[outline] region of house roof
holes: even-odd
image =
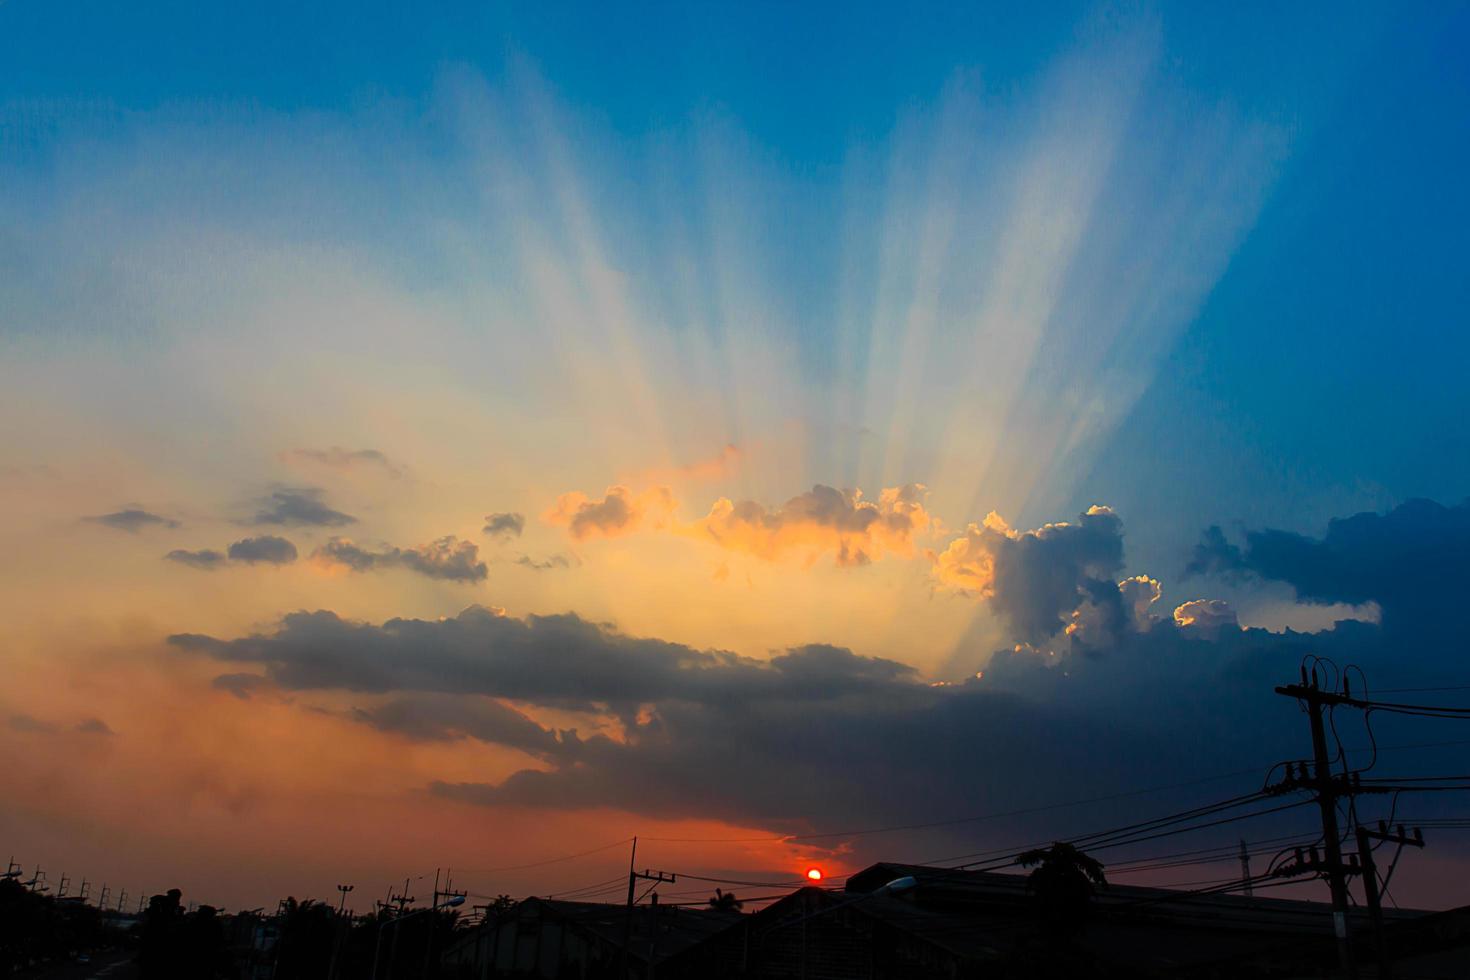
[[[516,921],[532,910],[538,911],[606,946],[621,949],[625,939],[625,925],[630,957],[640,961],[646,960],[652,948],[659,958],[671,955],[722,930],[742,917],[738,912],[667,905],[639,905],[630,910],[622,904],[567,901],[532,897],[527,899],[502,917],[499,922]],[[496,921],[485,923],[482,928],[495,928]]]

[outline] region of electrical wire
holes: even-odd
[[[1260,772],[1259,766],[1248,769],[1213,775],[1183,782],[1005,811],[919,823],[840,831],[799,834],[715,838],[676,838],[639,836],[639,840],[666,843],[719,843],[788,842],[825,839],[837,837],[855,837],[884,833],[925,829],[1028,815],[1071,807],[1112,801],[1211,783]]]

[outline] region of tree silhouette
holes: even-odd
[[[1022,867],[1033,868],[1028,878],[1027,889],[1036,899],[1043,926],[1050,931],[1062,934],[1072,934],[1080,930],[1086,918],[1090,900],[1097,888],[1107,886],[1103,864],[1065,842],[1056,842],[1048,848],[1033,849],[1018,855],[1017,861]]]
[[[726,893],[717,887],[714,895],[709,900],[708,904],[711,909],[719,911],[739,911],[743,906],[743,902],[736,897],[734,893]]]

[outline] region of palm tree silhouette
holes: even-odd
[[[743,906],[743,902],[732,893],[726,893],[717,887],[715,895],[708,900],[709,907],[714,910],[721,911],[739,911]]]
[[[1022,867],[1033,868],[1027,883],[1027,889],[1036,899],[1044,927],[1057,933],[1070,934],[1080,930],[1086,917],[1090,900],[1097,887],[1107,887],[1103,864],[1065,842],[1056,842],[1048,848],[1033,849],[1018,855],[1017,861]]]

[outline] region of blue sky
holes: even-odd
[[[340,840],[311,814],[368,797],[423,833],[392,856],[433,867],[437,840],[470,838],[484,806],[548,853],[597,831],[715,837],[830,824],[840,806],[909,819],[859,778],[814,784],[800,767],[841,753],[849,702],[813,701],[837,742],[804,761],[769,757],[772,790],[713,813],[723,710],[768,711],[776,742],[807,717],[763,692],[815,679],[895,708],[874,751],[904,779],[965,765],[984,793],[1048,803],[1053,788],[1026,775],[1055,766],[1102,793],[1163,782],[1182,762],[1148,720],[1170,685],[1202,694],[1196,737],[1238,770],[1289,750],[1296,712],[1273,716],[1269,685],[1293,675],[1302,644],[1363,659],[1372,673],[1440,682],[1457,664],[1398,651],[1454,648],[1457,589],[1470,483],[1466,242],[1470,219],[1470,11],[1450,5],[1050,5],[1046,7],[666,4],[625,11],[568,5],[136,4],[0,1],[0,552],[19,691],[0,699],[41,785],[49,745],[87,762],[0,830],[68,854],[88,835],[64,820],[116,772],[138,784],[137,808],[183,799],[206,855],[257,812],[306,827],[294,845],[262,836],[258,870],[204,864],[189,872],[255,897],[295,874],[384,873],[373,840]],[[532,684],[497,674],[470,692],[410,665],[464,634],[496,671],[539,649],[554,666]],[[372,637],[388,691],[332,669],[355,635]],[[649,807],[619,795],[617,774],[686,765]],[[156,774],[150,748],[178,717],[208,735]],[[781,846],[697,859],[761,871],[812,857]],[[656,686],[705,663],[745,701]],[[996,751],[953,755],[954,724]],[[597,696],[554,690],[548,679],[586,674]],[[135,857],[186,869],[158,839]],[[634,652],[625,675],[589,669]],[[787,788],[813,809],[783,813]]]
[[[1029,90],[1059,54],[1115,21],[1153,24],[1160,32],[1160,69],[1191,96],[1280,128],[1287,141],[1258,216],[1158,374],[1146,398],[1098,461],[1093,481],[1066,501],[1069,510],[1105,496],[1178,517],[1167,537],[1206,516],[1310,526],[1347,507],[1383,505],[1414,495],[1453,498],[1467,481],[1466,436],[1453,367],[1464,355],[1465,279],[1455,271],[1465,241],[1470,125],[1462,109],[1470,79],[1455,51],[1468,30],[1463,10],[1426,6],[1399,18],[1368,5],[1232,6],[1231,10],[1054,5],[1040,16],[984,7],[891,10],[858,6],[650,6],[633,13],[559,5],[438,5],[429,13],[391,5],[267,5],[245,18],[232,8],[178,3],[124,9],[107,3],[11,3],[0,9],[0,96],[11,106],[48,103],[60,117],[92,117],[78,127],[89,141],[127,140],[159,112],[224,120],[348,113],[383,103],[422,106],[449,71],[470,70],[492,86],[530,70],[581,132],[626,151],[618,165],[635,170],[650,141],[680,144],[705,127],[736,134],[785,212],[769,248],[776,277],[793,271],[799,283],[784,290],[815,372],[832,329],[823,295],[836,278],[836,257],[823,247],[838,232],[843,185],[877,178],[844,176],[844,165],[866,148],[881,155],[899,117],[938,100],[960,72],[1000,101]],[[410,107],[392,145],[355,147],[345,158],[373,175],[386,169],[375,154],[435,157],[444,134]],[[57,163],[45,134],[15,126],[7,143],[14,163],[43,174]],[[634,201],[630,220],[657,224],[662,214]],[[596,190],[626,200],[636,176]],[[1180,486],[1199,508],[1180,509]],[[339,214],[341,225],[369,219]]]

